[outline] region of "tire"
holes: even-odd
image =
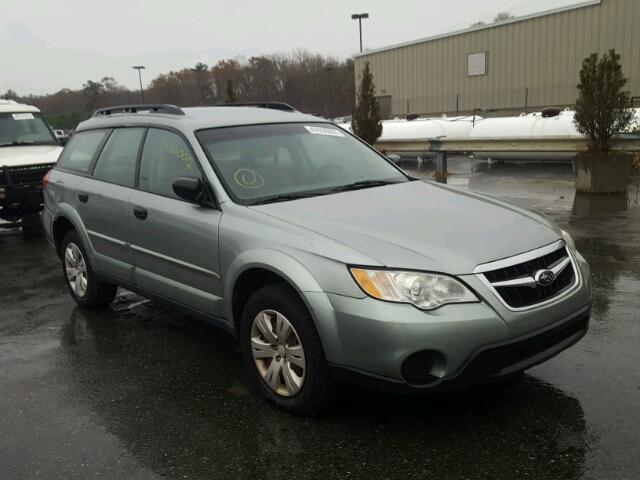
[[[251,380],[258,391],[270,401],[286,411],[297,414],[315,413],[330,404],[336,397],[337,389],[330,376],[320,339],[309,311],[295,291],[286,284],[272,284],[263,287],[253,293],[246,303],[242,312],[240,330],[240,341],[243,358]],[[262,332],[270,326],[274,342],[269,341]],[[290,330],[278,315],[282,316],[290,324]],[[270,379],[272,384],[280,383],[277,390],[269,384]],[[286,338],[278,339],[278,333],[287,332],[279,336]],[[277,325],[285,325],[279,331]],[[302,348],[302,353],[298,348],[298,343]],[[258,320],[259,314],[264,320]],[[282,350],[277,350],[285,344]],[[272,369],[274,361],[276,366]]]
[[[63,239],[61,252],[62,268],[63,275],[68,288],[71,295],[78,304],[82,307],[91,309],[105,307],[114,300],[116,294],[117,286],[102,282],[98,280],[91,266],[85,249],[79,236],[76,231],[72,230],[67,233]],[[75,270],[75,277],[70,271],[69,274],[67,266],[71,270]],[[81,277],[85,277],[83,282]]]

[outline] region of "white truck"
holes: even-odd
[[[43,206],[42,187],[42,178],[55,164],[62,149],[59,142],[46,122],[39,109],[33,106],[18,103],[12,100],[0,100],[0,218],[13,226],[19,221],[24,231],[39,227],[39,213]]]

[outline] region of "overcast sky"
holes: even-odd
[[[137,73],[130,68],[135,64],[147,65],[143,80],[147,81],[159,74],[191,66],[200,61],[212,65],[222,58],[291,51],[298,48],[342,58],[348,57],[358,49],[357,23],[349,18],[352,12],[368,12],[371,17],[363,22],[364,48],[375,48],[468,27],[477,20],[490,21],[496,13],[507,10],[518,16],[576,3],[582,0],[263,0],[103,0],[3,0],[0,21],[0,94],[10,88],[22,95],[29,93],[51,93],[63,88],[79,89],[87,79],[98,80],[105,76],[112,76],[120,83],[132,88],[137,88]]]

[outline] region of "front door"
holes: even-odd
[[[143,148],[139,170],[138,188],[130,198],[131,245],[135,266],[135,281],[137,285],[150,292],[183,304],[207,314],[219,317],[223,317],[222,294],[222,283],[219,270],[218,228],[222,213],[218,210],[202,207],[177,198],[171,186],[175,178],[187,176],[203,178],[198,161],[184,138],[169,130],[150,128]]]

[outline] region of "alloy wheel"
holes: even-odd
[[[257,369],[265,383],[277,394],[288,398],[298,393],[304,384],[306,367],[305,355],[301,341],[294,327],[285,316],[274,310],[263,310],[257,314],[253,321],[251,329],[251,350]]]
[[[79,247],[74,242],[69,242],[65,250],[64,261],[67,279],[72,290],[79,298],[84,297],[86,294],[88,285],[87,268],[85,260]]]

